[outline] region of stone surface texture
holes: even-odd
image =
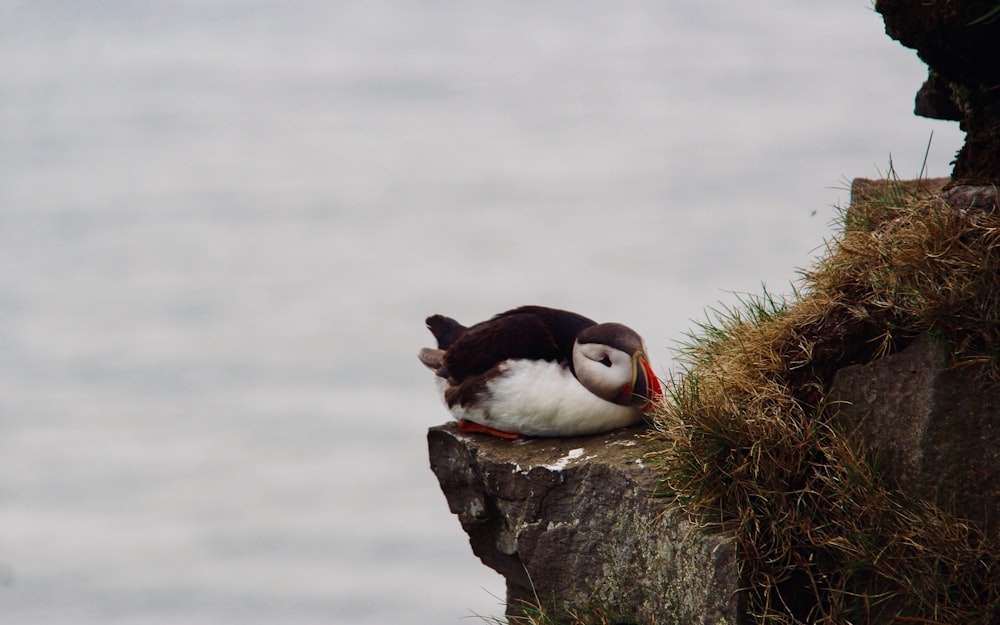
[[[942,194],[942,198],[951,206],[957,209],[964,210],[976,209],[981,210],[996,211],[1000,202],[1000,194],[996,185],[954,185],[945,190]]]
[[[430,429],[428,436],[430,461],[452,512],[458,516],[477,557],[507,578],[507,616],[517,616],[523,603],[540,606],[553,618],[599,616],[612,623],[709,625],[742,623],[735,544],[716,536],[704,536],[678,511],[671,509],[667,499],[653,497],[657,473],[641,460],[647,444],[639,427],[595,436],[508,441],[481,434],[466,434],[452,424]]]
[[[953,184],[951,178],[933,178],[914,180],[895,180],[856,178],[852,180],[851,193],[851,204],[862,202],[876,200],[887,195],[892,188],[901,189],[911,193],[921,190],[940,196],[947,204],[959,210],[973,210],[996,211],[1000,202],[1000,189],[995,185],[975,185]]]
[[[879,469],[903,489],[934,501],[964,517],[980,523],[987,531],[1000,531],[1000,388],[983,379],[975,366],[953,367],[944,343],[925,335],[900,352],[866,364],[846,367],[835,374],[828,398],[838,412],[837,419],[864,446],[875,453]]]

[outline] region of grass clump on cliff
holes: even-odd
[[[553,605],[547,607],[536,594],[534,601],[518,601],[508,607],[515,607],[515,615],[508,614],[505,618],[489,617],[482,620],[487,623],[494,625],[612,625],[606,616],[597,608],[589,608],[582,610],[573,610],[558,620],[551,615],[561,612]]]
[[[835,423],[824,395],[837,369],[899,351],[917,336],[928,332],[947,339],[957,364],[977,366],[996,383],[1000,379],[1000,217],[996,212],[952,209],[923,182],[907,183],[891,180],[854,184],[851,207],[842,212],[842,229],[791,297],[750,296],[703,324],[680,351],[680,370],[668,384],[671,397],[654,420],[663,449],[653,455],[664,471],[663,487],[707,526],[731,533],[739,543],[751,613],[761,623],[848,623],[987,624],[1000,622],[1000,540],[932,503],[901,492],[872,469],[872,460]]]

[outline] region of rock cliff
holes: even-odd
[[[702,391],[700,398],[720,396],[734,412],[705,425],[682,414],[685,425],[726,447],[724,455],[712,444],[690,464],[694,486],[715,480],[727,496],[745,491],[754,495],[725,501],[738,507],[680,511],[669,499],[655,496],[661,474],[646,461],[660,452],[667,441],[647,438],[641,427],[588,437],[508,441],[442,426],[428,432],[431,466],[477,557],[506,577],[509,617],[534,608],[563,623],[749,623],[747,611],[757,610],[780,591],[781,599],[766,610],[807,620],[818,610],[845,615],[861,585],[881,606],[863,619],[830,622],[880,622],[881,614],[919,620],[939,613],[964,616],[952,622],[995,623],[1000,616],[1000,585],[994,575],[1000,551],[1000,385],[995,371],[997,298],[997,189],[991,186],[947,185],[947,180],[898,182],[856,180],[851,193],[855,203],[882,202],[887,194],[915,198],[917,208],[901,206],[882,214],[848,216],[856,231],[839,245],[850,254],[827,264],[852,280],[814,280],[812,288],[836,291],[764,318],[733,343],[711,343],[712,354],[730,356],[707,378],[737,382],[738,390],[781,391],[784,403]],[[764,422],[747,406],[800,407],[812,402],[824,411],[795,413],[801,427],[824,418],[852,452],[844,455],[824,437],[799,441],[811,450],[786,481],[783,468],[742,460],[741,426]],[[735,357],[755,373],[790,340],[811,358],[779,357],[764,376],[740,376]],[[927,317],[915,318],[914,290],[924,282],[935,286],[935,302]],[[687,513],[701,513],[699,521],[721,528],[753,529],[752,535],[704,534]],[[884,294],[878,290],[884,265],[909,278]],[[813,496],[822,503],[785,528],[787,503],[802,515],[800,503]],[[762,548],[778,525],[790,543],[773,554]],[[762,438],[749,435],[745,457],[757,462]],[[823,366],[822,375],[793,378],[805,362]],[[891,349],[878,352],[875,339],[895,332],[899,337]],[[876,516],[862,492],[890,502]],[[768,459],[786,439],[767,438]],[[696,503],[718,499],[693,497],[683,483],[675,488]],[[773,557],[787,564],[775,573],[764,567]],[[783,410],[772,411],[782,425],[795,415]],[[930,590],[912,602],[911,586]],[[787,380],[808,380],[801,393]],[[920,204],[927,193],[944,203]],[[761,335],[760,352],[746,342]],[[858,479],[841,493],[855,468]],[[736,469],[761,466],[737,477]]]
[[[725,536],[703,534],[668,498],[656,497],[657,473],[643,459],[651,444],[637,427],[597,436],[509,441],[485,435],[464,433],[452,424],[429,430],[430,462],[453,513],[457,515],[477,557],[507,578],[507,616],[516,617],[526,609],[539,609],[553,619],[565,618],[573,622],[628,623],[745,624],[739,556],[734,543]],[[846,367],[836,374],[828,395],[839,425],[878,461],[878,470],[899,488],[921,498],[927,498],[994,534],[1000,527],[1000,390],[969,367],[953,367],[943,342],[925,335],[901,352],[865,364]]]

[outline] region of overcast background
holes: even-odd
[[[476,560],[427,467],[424,431],[448,417],[415,353],[432,342],[422,318],[437,311],[471,323],[520,304],[545,304],[631,325],[646,337],[658,372],[668,372],[674,345],[708,307],[762,287],[781,294],[822,245],[851,177],[878,177],[892,159],[901,178],[918,174],[932,132],[928,174],[944,177],[962,138],[956,124],[914,118],[911,101],[926,72],[914,53],[885,37],[881,20],[865,0],[751,3],[706,1],[182,0],[0,1],[0,621],[36,624],[458,623],[471,613],[502,614],[503,581]]]

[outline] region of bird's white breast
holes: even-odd
[[[534,436],[571,436],[602,432],[638,423],[642,418],[641,412],[634,407],[618,405],[598,397],[581,385],[568,368],[553,362],[521,359],[509,361],[501,366],[501,374],[486,384],[486,391],[475,406],[452,406],[453,415],[458,419],[471,421],[503,431]]]

